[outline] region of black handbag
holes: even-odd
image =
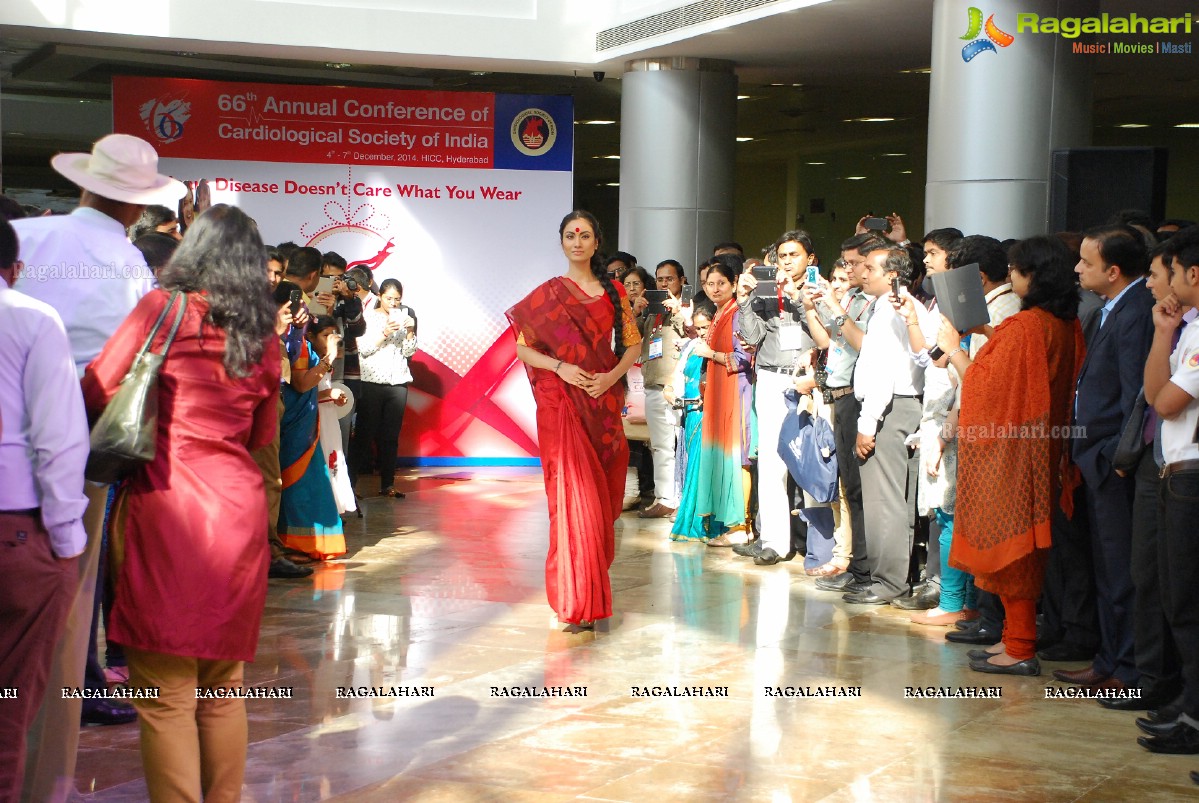
[[[1120,435],[1112,460],[1112,468],[1128,475],[1135,473],[1147,444],[1144,440],[1144,428],[1147,411],[1147,403],[1143,388],[1134,403],[1133,409]]]
[[[175,290],[171,295],[113,397],[92,428],[90,435],[90,451],[85,470],[85,479],[99,483],[114,483],[126,477],[140,466],[153,460],[156,450],[156,435],[158,412],[158,382],[159,372],[184,316],[187,303],[187,295]],[[160,353],[154,353],[150,347],[177,297],[180,301],[175,319]]]

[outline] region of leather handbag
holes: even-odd
[[[1144,440],[1144,428],[1147,410],[1147,403],[1143,388],[1135,400],[1133,409],[1120,435],[1112,460],[1112,468],[1130,475],[1136,471],[1143,453],[1147,445]]]
[[[158,412],[158,380],[160,370],[185,314],[187,295],[175,290],[171,295],[113,397],[92,428],[90,435],[90,451],[85,470],[86,479],[99,483],[113,483],[125,478],[137,468],[153,460],[156,452],[156,436]],[[154,353],[151,346],[177,298],[179,303],[175,318],[160,353]]]

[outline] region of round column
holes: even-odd
[[[1001,239],[1047,233],[1051,150],[1089,145],[1091,129],[1091,57],[1071,52],[1070,41],[1054,34],[1019,33],[1017,29],[1017,12],[1056,17],[1086,15],[1086,3],[1051,0],[989,0],[974,7],[956,0],[934,0],[925,221],[925,228],[956,227],[968,234],[982,233]]]
[[[621,249],[634,254],[650,271],[660,260],[671,258],[681,261],[694,282],[695,265],[710,256],[713,244],[732,237],[737,81],[730,62],[682,58],[629,61],[622,79],[619,225]]]

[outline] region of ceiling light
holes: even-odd
[[[597,158],[612,160],[618,160],[621,158],[620,155],[613,154],[611,155],[606,155],[598,157]]]
[[[736,137],[736,141],[739,142],[747,142],[752,141],[755,139],[752,137]]]
[[[475,77],[482,77],[490,75],[492,73],[485,71],[472,71],[468,74]]]
[[[890,153],[884,153],[883,156],[890,157],[905,157],[909,154],[906,153],[892,152]]]
[[[821,161],[809,161],[811,162],[806,162],[807,165],[819,166],[820,165],[825,165],[828,163]]]
[[[862,117],[858,118],[848,118],[843,120],[843,122],[890,122],[895,121],[895,118],[889,117]]]
[[[910,170],[903,170],[905,171],[900,171],[901,174],[910,174],[913,172]]]
[[[898,71],[902,74],[925,74],[923,75],[931,74],[931,67],[925,67],[927,68],[908,69]]]
[[[352,67],[352,64],[343,62],[328,62],[324,64],[327,68],[334,69],[346,69]]]
[[[866,176],[847,176],[843,179],[853,181],[862,180],[866,179]]]
[[[736,100],[742,100],[749,99],[752,97],[749,95],[738,95]]]
[[[1126,129],[1133,129],[1149,127],[1148,124],[1134,123],[1118,124],[1116,127]]]
[[[611,182],[606,184],[605,185],[605,186],[612,187],[617,187],[621,186],[619,182]]]
[[[1199,128],[1199,123],[1182,123],[1174,126],[1174,127],[1179,128]]]
[[[617,122],[613,120],[581,120],[576,122],[577,124],[588,125],[611,125]]]

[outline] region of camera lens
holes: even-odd
[[[354,279],[348,278],[344,280],[345,287],[353,292],[357,292],[358,288],[357,282]]]

